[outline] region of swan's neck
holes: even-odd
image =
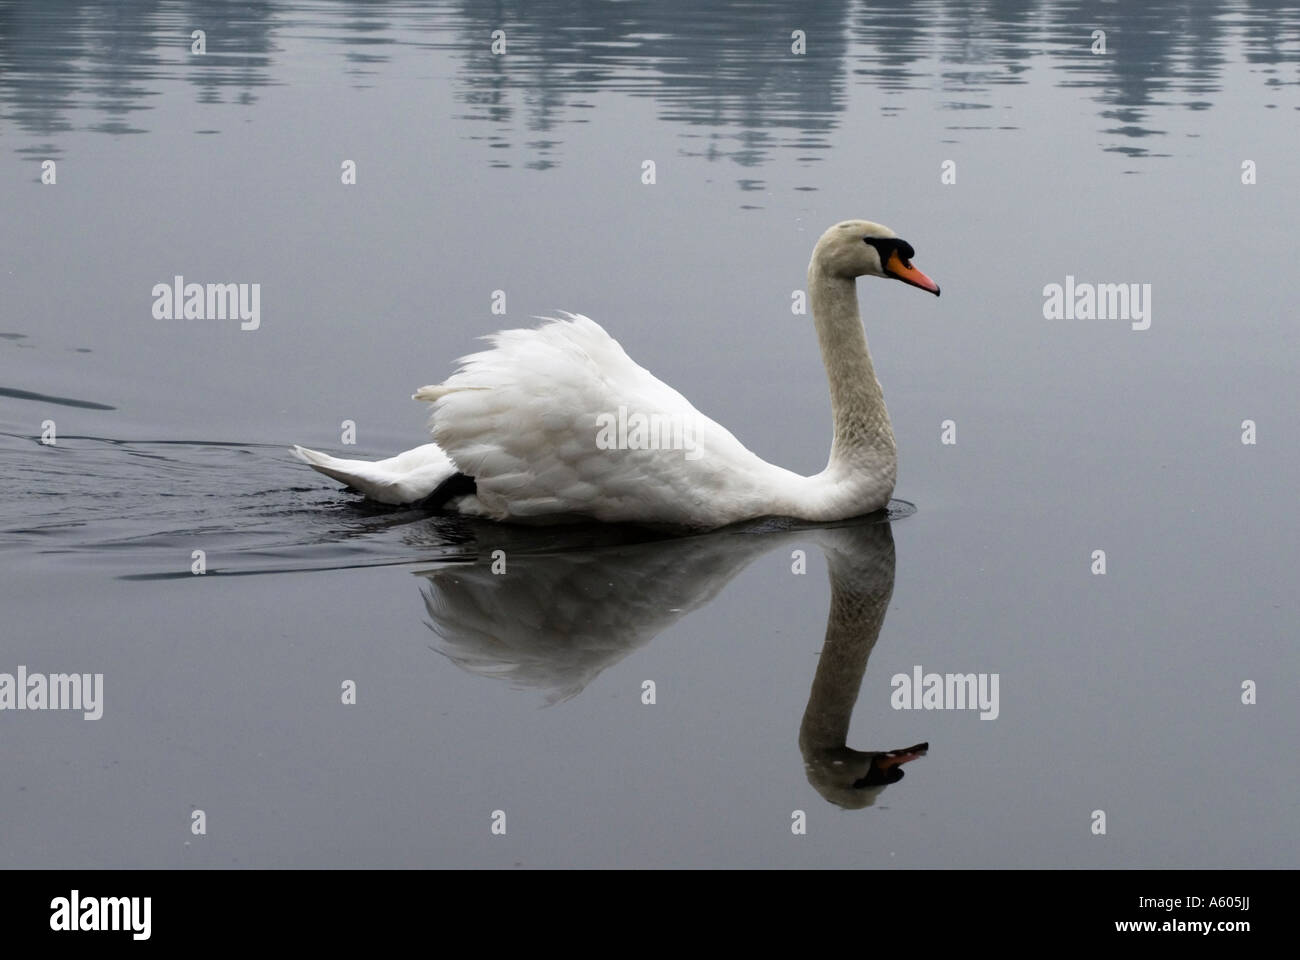
[[[834,434],[826,475],[839,481],[854,476],[887,487],[885,498],[892,492],[896,470],[896,446],[891,424],[869,351],[859,311],[855,280],[827,274],[815,260],[810,266],[808,278],[811,304],[830,389]]]

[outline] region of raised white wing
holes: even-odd
[[[599,325],[582,315],[567,315],[534,329],[507,330],[490,336],[491,349],[462,358],[458,372],[442,385],[422,388],[415,397],[434,401],[431,427],[434,440],[477,485],[477,504],[462,502],[461,509],[499,520],[557,520],[587,518],[608,522],[631,521],[710,527],[780,509],[776,493],[796,475],[771,465],[747,450],[729,431],[696,410],[683,396],[633,361]]]

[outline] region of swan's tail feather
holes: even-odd
[[[389,459],[375,462],[337,458],[296,444],[289,448],[291,453],[317,471],[362,493],[371,499],[384,503],[397,505],[414,503],[430,495],[445,480],[458,471],[443,451],[434,444],[427,444]]]
[[[412,399],[428,402],[433,402],[449,394],[462,391],[475,390],[484,390],[489,388],[472,386],[449,386],[444,384],[422,386],[412,395]]]
[[[338,458],[298,445],[294,445],[289,449],[294,455],[317,471],[356,489],[365,491],[369,480],[374,480],[374,476],[368,477],[363,475],[373,465],[363,461],[351,461]]]
[[[302,461],[312,466],[327,465],[333,458],[326,454],[294,444],[289,448],[291,453]]]

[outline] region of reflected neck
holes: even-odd
[[[848,542],[849,549],[826,548],[831,594],[825,639],[800,731],[800,743],[805,752],[844,750],[852,717],[869,657],[879,636],[892,594],[895,558],[891,532],[887,524],[876,530],[852,533],[863,542]]]

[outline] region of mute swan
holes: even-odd
[[[709,529],[760,516],[788,516],[813,522],[832,521],[873,512],[888,503],[896,478],[896,444],[859,315],[855,278],[865,276],[894,278],[939,296],[939,286],[912,265],[913,247],[884,225],[854,219],[830,227],[817,242],[808,269],[808,292],[830,388],[834,436],[827,468],[808,478],[761,460],[720,425],[697,411],[681,394],[632,361],[602,327],[584,316],[569,314],[530,330],[505,330],[490,337],[493,348],[461,359],[459,370],[443,384],[419,388],[413,399],[432,402],[431,431],[435,441],[378,462],[340,459],[295,445],[291,452],[317,470],[384,504],[420,504],[499,521],[538,523],[577,520],[642,523]]]

